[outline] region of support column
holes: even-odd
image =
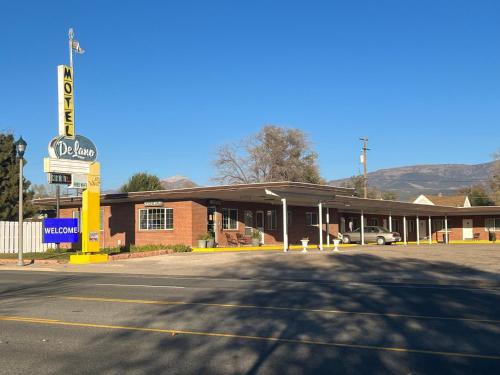
[[[214,215],[213,219],[214,223],[214,239],[216,246],[218,246],[220,238],[219,233],[218,219],[218,215],[217,206],[214,206],[214,211],[213,215]]]
[[[431,216],[429,216],[428,221],[428,228],[429,236],[428,234],[429,239],[429,243],[431,246],[432,242],[432,231],[431,220]]]
[[[448,232],[448,220],[446,215],[445,218],[444,222],[445,226],[445,244],[448,244],[449,242],[448,235],[449,237]]]
[[[282,200],[283,212],[283,251],[286,252],[288,251],[288,220],[287,215],[288,217],[287,207],[287,203],[286,198],[284,198],[280,200]]]
[[[416,216],[416,233],[417,241],[417,245],[420,245],[420,240],[419,236],[420,238],[419,222],[419,216]]]
[[[407,223],[406,216],[403,216],[403,233],[404,241],[404,245],[407,245]]]
[[[389,222],[389,231],[392,232],[392,213],[389,213],[389,220],[388,218]]]
[[[322,251],[323,249],[323,226],[322,209],[322,205],[321,201],[318,205],[319,217],[319,221],[318,225],[319,231],[319,250]]]
[[[361,211],[361,245],[365,245],[364,230],[364,213],[362,209]]]
[[[330,209],[331,208],[327,207],[326,212],[326,234],[327,248],[331,247],[330,246],[330,234],[329,230],[330,218]]]

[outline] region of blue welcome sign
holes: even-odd
[[[52,219],[43,219],[43,243],[71,243],[78,242],[78,219],[74,218],[56,218]]]

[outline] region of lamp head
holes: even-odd
[[[26,141],[21,136],[15,143],[17,153],[19,158],[23,158],[27,145]]]

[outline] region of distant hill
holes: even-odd
[[[418,165],[383,169],[368,173],[368,184],[379,189],[381,191],[394,191],[399,195],[399,199],[404,201],[412,199],[421,194],[433,194],[454,195],[462,187],[469,186],[476,183],[486,182],[493,171],[494,162],[473,165],[455,164]],[[349,178],[329,181],[330,185],[338,186],[345,182],[349,181]]]
[[[178,176],[174,176],[166,178],[161,180],[161,183],[164,188],[168,190],[174,189],[185,188],[197,187],[198,185],[194,182],[186,177],[185,176],[177,175]]]

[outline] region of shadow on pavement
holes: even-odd
[[[424,315],[445,318],[496,319],[500,314],[500,292],[492,289],[472,289],[446,286],[404,285],[377,283],[369,284],[342,282],[342,275],[356,275],[369,279],[384,279],[388,275],[411,276],[438,284],[445,280],[461,281],[465,278],[493,278],[497,276],[476,269],[445,262],[429,262],[412,259],[389,259],[368,254],[335,257],[335,267],[319,269],[297,259],[294,263],[268,262],[266,258],[250,259],[240,265],[241,269],[253,269],[253,278],[267,281],[261,284],[255,280],[255,289],[201,289],[189,298],[192,305],[160,305],[136,306],[134,316],[117,318],[116,324],[138,327],[149,327],[277,338],[277,341],[261,341],[241,338],[226,338],[180,334],[176,335],[118,330],[97,330],[87,345],[88,351],[74,353],[71,358],[61,357],[61,374],[74,372],[71,364],[92,360],[94,370],[99,373],[184,374],[329,374],[335,373],[358,374],[481,374],[498,373],[500,361],[442,354],[448,352],[500,356],[500,322],[481,322],[473,320],[426,319],[419,317],[403,317],[390,314]],[[203,303],[227,303],[248,306],[341,310],[348,313],[317,312],[304,310],[280,310],[261,308],[207,306]],[[328,343],[366,345],[374,349],[328,346],[284,342],[288,340],[315,340]],[[377,347],[390,348],[408,348],[438,352],[434,354],[409,353],[375,349]],[[220,278],[238,278],[239,269],[229,269],[216,276]],[[287,283],[282,280],[314,280],[318,282]],[[168,292],[158,291],[158,298],[168,300]],[[324,256],[324,262],[334,262],[334,256]],[[31,291],[21,289],[14,292],[18,296]],[[382,315],[364,315],[359,312],[377,313]]]

